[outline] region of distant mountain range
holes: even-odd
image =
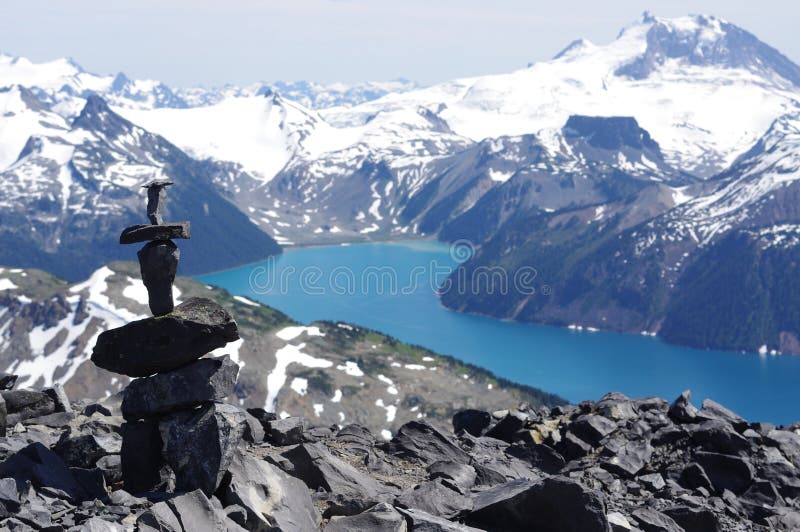
[[[511,73],[454,80],[425,88],[406,81],[361,84],[259,83],[247,87],[171,88],[159,82],[90,74],[68,59],[35,65],[23,58],[0,56],[0,138],[0,168],[4,198],[15,198],[3,205],[0,262],[41,267],[74,280],[119,255],[107,235],[139,216],[134,186],[163,172],[193,191],[175,190],[172,216],[203,220],[225,232],[226,252],[204,260],[221,234],[204,230],[208,240],[187,251],[187,273],[208,270],[278,252],[281,245],[423,237],[472,241],[477,251],[460,273],[495,267],[534,267],[551,294],[444,293],[443,303],[460,310],[527,321],[662,334],[668,340],[704,347],[800,353],[800,321],[792,307],[800,295],[794,288],[794,255],[800,224],[794,195],[800,168],[796,150],[800,120],[800,67],[746,31],[714,16],[662,19],[646,14],[606,46],[576,40],[554,58]],[[56,264],[55,250],[75,254],[67,264]],[[202,199],[204,215],[186,211]]]

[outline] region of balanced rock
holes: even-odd
[[[172,286],[175,277],[180,256],[180,252],[176,245],[170,240],[149,241],[137,254],[140,264],[142,280],[147,289],[150,309],[154,316],[161,316],[173,311],[174,305],[172,290]]]
[[[179,239],[190,239],[190,222],[177,222],[162,225],[136,225],[126,228],[121,234],[119,240],[119,244],[130,244],[149,241]]]
[[[179,491],[192,491],[200,488],[206,495],[211,496],[219,485],[242,438],[245,428],[245,417],[241,410],[231,405],[219,403],[212,403],[195,410],[177,412],[162,419],[159,425],[163,445],[162,456],[175,474],[175,488]]]
[[[132,377],[142,377],[176,369],[198,358],[211,351],[239,338],[237,326],[230,314],[221,306],[206,298],[192,298],[177,306],[169,315],[135,321],[121,327],[104,332],[99,337],[91,358],[98,367]]]
[[[122,428],[123,439],[121,449],[121,471],[126,492],[137,493],[155,491],[169,485],[172,481],[173,473],[167,465],[162,455],[162,440],[157,419],[125,423]]]
[[[123,416],[126,420],[136,420],[194,407],[204,402],[220,401],[232,393],[240,367],[228,357],[228,355],[220,358],[202,358],[175,370],[133,380],[126,389],[121,408]]]

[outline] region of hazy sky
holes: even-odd
[[[0,51],[41,61],[68,55],[94,73],[126,72],[129,76],[155,78],[175,85],[245,83],[261,80],[359,81],[404,78],[430,83],[456,77],[508,71],[525,66],[528,62],[550,58],[575,38],[585,37],[598,44],[612,40],[621,28],[637,18],[647,8],[659,16],[676,16],[691,13],[715,14],[746,28],[793,60],[800,63],[800,43],[796,28],[800,15],[800,0],[681,0],[644,2],[631,0],[549,0],[545,2],[528,0],[45,0],[1,0],[0,5]]]

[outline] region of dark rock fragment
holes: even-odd
[[[303,442],[303,434],[307,427],[305,418],[300,417],[290,417],[282,419],[276,419],[267,423],[267,428],[265,432],[264,440],[276,446],[284,446],[297,444]]]
[[[168,224],[156,225],[150,225],[146,224],[127,227],[121,234],[119,240],[119,244],[130,244],[149,241],[179,239],[190,239],[190,222],[173,222]]]
[[[178,412],[161,419],[159,427],[163,444],[162,453],[164,460],[175,474],[175,488],[179,491],[190,491],[200,489],[209,496],[217,489],[238,445],[241,441],[245,425],[244,413],[232,405],[212,403],[191,411]]]
[[[158,240],[147,243],[137,254],[140,265],[142,279],[148,293],[149,307],[154,316],[163,316],[173,311],[174,307],[172,288],[180,257],[180,251],[171,240]]]
[[[176,369],[227,343],[239,339],[236,323],[226,310],[212,301],[204,298],[192,298],[177,306],[168,316],[148,318],[130,323],[122,327],[104,332],[99,337],[92,355],[92,361],[101,368],[133,377],[142,377]]]
[[[494,530],[515,531],[539,530],[543,531],[582,532],[606,532],[609,528],[604,500],[597,493],[586,489],[574,481],[561,477],[551,477],[539,482],[528,480],[514,480],[479,493],[475,497],[473,510],[466,518],[466,523],[472,526]]]
[[[194,407],[202,403],[222,400],[233,392],[239,370],[239,366],[228,357],[202,358],[172,371],[133,380],[126,389],[121,408],[123,416],[126,420],[136,420]]]
[[[754,470],[749,460],[742,457],[701,451],[696,453],[694,459],[704,470],[716,491],[720,493],[727,489],[738,495],[745,491],[752,483],[754,479]]]
[[[8,426],[12,426],[26,419],[50,414],[56,411],[55,401],[47,394],[43,392],[30,390],[9,390],[0,393],[4,399],[7,413],[6,422]]]
[[[695,422],[698,413],[696,408],[691,403],[691,391],[686,390],[670,405],[668,413],[669,417],[677,423],[690,423]]]
[[[86,499],[87,495],[64,462],[54,453],[38,442],[29,445],[7,458],[4,462],[0,463],[0,478],[13,478],[20,488],[25,486],[26,482],[30,482],[36,488],[47,487],[54,488],[63,492],[75,501],[81,501]]]
[[[673,519],[666,515],[653,509],[647,508],[640,508],[632,512],[632,516],[636,521],[641,529],[645,532],[682,532],[683,530]]]
[[[472,508],[472,500],[446,485],[442,479],[424,481],[412,489],[404,492],[395,499],[394,504],[399,507],[419,509],[433,515],[449,518],[453,518]]]
[[[718,532],[722,530],[719,520],[712,510],[705,508],[700,508],[681,505],[665,509],[662,513],[670,518],[687,532]]]
[[[160,490],[170,482],[172,473],[167,466],[161,454],[163,444],[157,420],[145,420],[147,421],[128,422],[123,425],[122,429],[123,441],[121,451],[121,470],[125,489],[133,494]]]
[[[472,409],[466,409],[460,411],[453,415],[452,420],[454,433],[459,433],[462,429],[475,436],[480,436],[488,429],[492,419],[490,414],[484,411]]]
[[[594,447],[597,447],[602,439],[617,429],[616,423],[602,416],[593,414],[579,416],[573,423],[570,424],[569,429],[582,440],[588,443]]]
[[[344,517],[334,517],[330,521],[324,528],[324,532],[368,532],[375,531],[398,532],[405,532],[407,529],[404,517],[390,505],[386,503],[379,503],[366,511],[356,515]]]
[[[418,421],[411,421],[402,426],[394,437],[386,446],[387,452],[402,457],[417,460],[428,465],[438,461],[452,461],[462,463],[469,463],[470,457],[447,436],[437,429],[426,423]]]

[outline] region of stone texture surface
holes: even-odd
[[[173,312],[165,316],[148,318],[130,323],[122,327],[104,332],[99,336],[91,358],[98,367],[132,377],[142,377],[176,369],[227,343],[239,339],[236,323],[224,308],[210,300],[202,298],[191,298],[176,307]]]
[[[194,407],[205,402],[221,401],[232,393],[240,367],[228,357],[228,356],[217,358],[202,358],[172,371],[133,380],[125,390],[121,407],[123,418],[130,420],[142,419]]]
[[[162,316],[172,312],[174,308],[173,293],[172,289],[180,257],[180,249],[170,240],[158,240],[147,243],[137,254],[140,265],[141,276],[148,293],[148,301],[150,309],[154,316]]]

